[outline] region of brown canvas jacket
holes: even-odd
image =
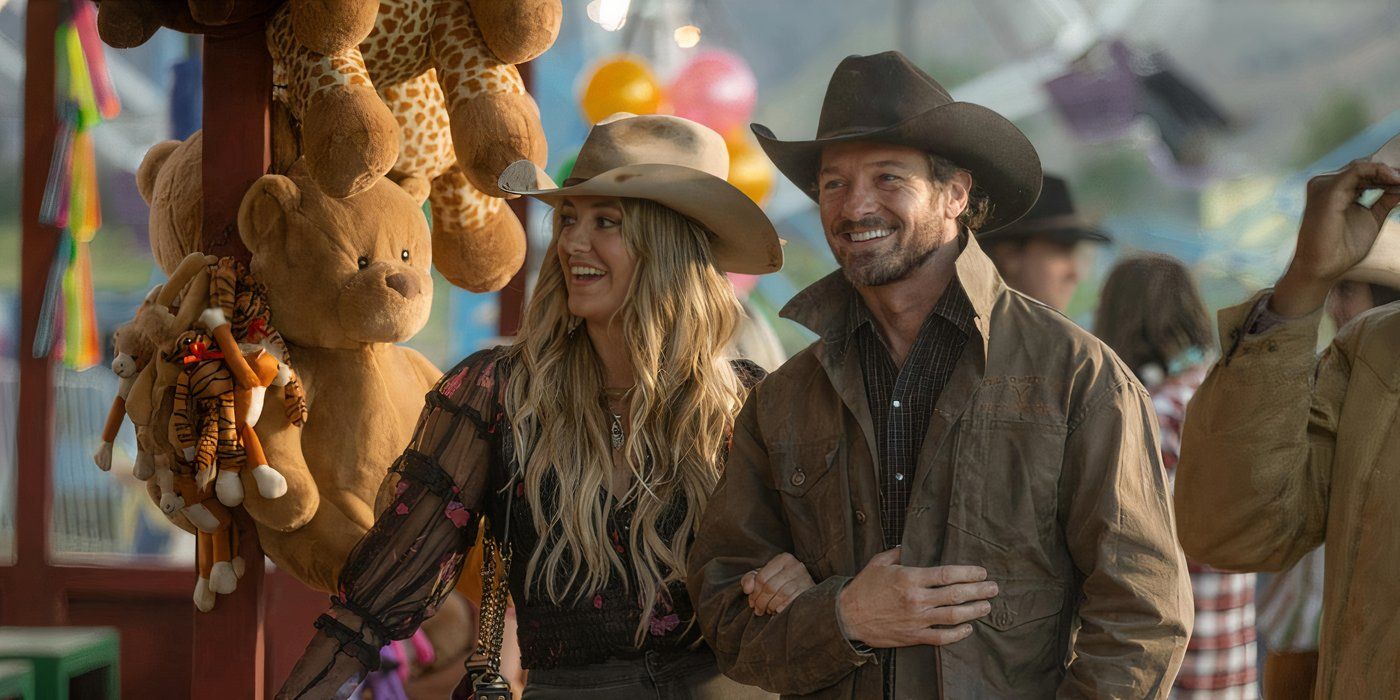
[[[1327,548],[1316,698],[1392,698],[1400,694],[1400,627],[1395,622],[1400,599],[1400,432],[1396,426],[1400,397],[1400,304],[1371,310],[1347,325],[1318,360],[1315,355],[1321,312],[1256,333],[1245,333],[1252,312],[1261,298],[1220,312],[1220,335],[1226,351],[1190,403],[1184,428],[1175,495],[1182,544],[1193,558],[1216,567],[1243,571],[1281,571],[1325,541]]]
[[[1146,392],[1110,350],[1060,314],[1006,287],[975,241],[965,239],[955,272],[977,312],[976,329],[937,404],[919,457],[902,545],[904,566],[983,565],[1001,588],[989,615],[975,623],[972,637],[945,647],[918,646],[897,650],[897,697],[1166,697],[1185,650],[1193,614],[1189,578],[1174,530],[1168,485],[1158,449],[1156,419]],[[873,429],[849,322],[857,294],[838,271],[801,292],[782,313],[822,336],[757,387],[739,417],[725,475],[707,508],[689,561],[689,586],[704,633],[729,676],[793,698],[880,698],[883,688],[877,658],[857,652],[840,632],[835,606],[840,589],[882,548]],[[740,589],[740,577],[783,551],[796,554],[817,583],[777,616],[753,616]]]

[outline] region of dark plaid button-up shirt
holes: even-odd
[[[857,348],[877,443],[882,527],[886,548],[893,547],[901,542],[917,459],[936,404],[970,335],[974,332],[974,310],[961,285],[953,279],[925,321],[901,368],[896,367],[872,316],[863,302],[855,304]]]
[[[877,443],[882,532],[886,549],[901,543],[917,460],[936,404],[968,339],[974,331],[974,310],[960,283],[954,277],[922,325],[902,367],[896,367],[868,308],[859,299],[854,306],[857,349]],[[894,687],[895,657],[889,650],[881,650],[880,656],[884,671],[884,695],[890,699]]]

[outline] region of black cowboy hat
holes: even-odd
[[[1043,179],[1043,184],[1039,197],[1027,215],[1015,223],[994,232],[978,233],[977,237],[980,244],[984,246],[995,243],[1023,240],[1034,237],[1067,244],[1072,244],[1084,241],[1106,244],[1112,242],[1111,237],[1094,223],[1076,214],[1066,180],[1048,173]]]
[[[849,56],[838,65],[827,88],[815,139],[802,141],[780,141],[768,127],[758,124],[750,125],[765,152],[783,174],[812,198],[817,199],[816,184],[822,149],[831,144],[854,141],[875,141],[913,147],[947,159],[972,173],[974,185],[988,195],[992,207],[982,230],[989,231],[1011,224],[1025,214],[1036,200],[1042,176],[1039,158],[1032,144],[1016,126],[996,112],[976,104],[954,101],[946,89],[896,50],[868,56]]]

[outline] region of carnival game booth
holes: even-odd
[[[407,439],[438,368],[419,352],[400,345],[423,328],[433,304],[432,270],[464,291],[500,291],[501,314],[487,335],[511,335],[518,316],[526,242],[520,214],[494,185],[500,169],[522,157],[545,163],[545,143],[536,107],[528,92],[528,62],[547,50],[559,31],[559,0],[403,0],[395,2],[32,0],[25,9],[24,147],[19,374],[15,549],[0,578],[0,650],[31,665],[5,664],[5,681],[20,697],[68,697],[68,688],[45,681],[43,655],[71,636],[66,664],[86,653],[96,665],[69,668],[75,696],[252,698],[272,695],[310,638],[348,552],[374,521],[380,485]],[[189,566],[53,556],[55,437],[70,427],[59,370],[105,364],[110,342],[112,371],[110,411],[88,440],[91,469],[128,482],[194,544]],[[150,148],[129,183],[98,182],[94,141],[122,108],[105,57],[109,50],[140,46],[162,29],[202,38],[199,89],[184,98],[203,108],[199,131]],[[133,185],[149,206],[149,246],[163,274],[110,339],[98,329],[91,276],[105,264],[91,250],[102,223],[100,188]],[[386,648],[389,677],[440,667],[452,687],[470,642],[471,607],[452,606],[436,640],[431,629],[409,644]],[[378,694],[392,694],[394,678],[386,677]]]

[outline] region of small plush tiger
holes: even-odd
[[[284,387],[284,408],[288,422],[301,426],[307,418],[307,406],[304,391],[291,366],[290,352],[282,336],[271,324],[271,312],[267,299],[265,287],[254,279],[244,264],[232,257],[223,257],[209,265],[210,280],[209,309],[202,320],[217,336],[225,326],[233,341],[239,344],[260,346],[280,361],[285,368],[284,375],[275,383]]]
[[[209,488],[220,470],[236,470],[241,468],[245,457],[236,420],[233,374],[224,361],[224,356],[209,336],[197,330],[183,332],[176,340],[175,347],[166,359],[181,368],[176,381],[171,426],[173,441],[186,452],[185,457],[195,465],[195,481],[200,490]]]

